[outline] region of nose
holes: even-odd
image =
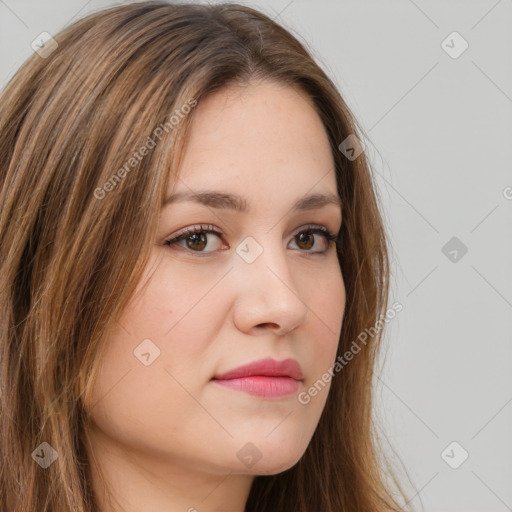
[[[302,297],[308,291],[299,286],[300,275],[291,272],[289,258],[280,246],[272,249],[266,247],[260,255],[251,263],[237,256],[232,278],[236,280],[237,295],[234,307],[234,320],[238,330],[251,334],[266,333],[270,331],[277,335],[284,335],[306,323],[308,316],[308,308]]]

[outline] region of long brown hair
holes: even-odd
[[[152,1],[116,6],[85,17],[59,33],[21,66],[0,97],[0,448],[0,510],[97,512],[85,447],[88,399],[108,332],[135,289],[154,242],[161,204],[169,183],[176,180],[188,128],[193,118],[193,108],[203,97],[230,84],[248,85],[254,79],[272,80],[303,90],[310,96],[328,134],[334,158],[339,194],[343,202],[343,224],[337,248],[348,300],[337,353],[342,355],[365,329],[374,325],[388,306],[389,268],[387,242],[371,167],[365,153],[349,159],[338,147],[349,135],[364,135],[332,81],[291,33],[259,11],[237,4],[197,5]],[[372,384],[375,361],[383,330],[370,337],[353,360],[334,376],[325,408],[307,451],[295,466],[277,475],[256,476],[247,503],[247,512],[376,512],[400,509],[384,479],[372,417]],[[45,442],[58,457],[45,471],[34,461]],[[133,157],[150,137],[156,146],[141,159]]]

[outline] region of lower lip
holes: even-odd
[[[245,392],[252,395],[263,397],[280,397],[289,395],[295,393],[299,389],[300,381],[287,377],[252,376],[241,378],[212,380],[220,385],[239,391]]]

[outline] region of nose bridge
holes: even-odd
[[[266,333],[270,327],[274,334],[281,336],[291,332],[308,322],[308,308],[301,295],[302,291],[297,285],[298,276],[292,272],[291,266],[292,258],[277,231],[264,234],[246,237],[236,248],[235,269],[237,283],[236,287],[233,319],[238,329],[246,333],[256,335],[260,333]]]
[[[251,236],[246,237],[239,245],[236,250],[239,257],[238,265],[246,275],[246,279],[253,280],[252,272],[254,275],[254,280],[259,283],[263,279],[266,281],[284,281],[290,287],[292,281],[288,266],[287,257],[280,241],[276,241],[272,234],[266,234],[258,237],[258,240]],[[280,280],[275,276],[280,276]]]
[[[289,258],[286,253],[287,249],[283,247],[281,240],[277,241],[275,237],[268,234],[260,238],[261,242],[250,236],[240,243],[236,250],[238,255],[237,270],[240,274],[241,282],[245,283],[250,291],[253,298],[258,297],[264,300],[268,307],[275,306],[289,310],[302,312],[306,307],[289,267]]]

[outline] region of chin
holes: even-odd
[[[286,455],[281,452],[274,455],[267,455],[262,457],[253,467],[247,468],[246,473],[256,475],[275,475],[283,472],[295,466],[303,455],[304,451],[299,452],[301,453],[296,452],[290,453]]]
[[[258,465],[253,468],[252,474],[257,475],[267,475],[267,476],[280,474],[294,467],[300,458],[299,458],[290,463],[275,464],[271,463],[266,465],[261,465],[263,466]]]

